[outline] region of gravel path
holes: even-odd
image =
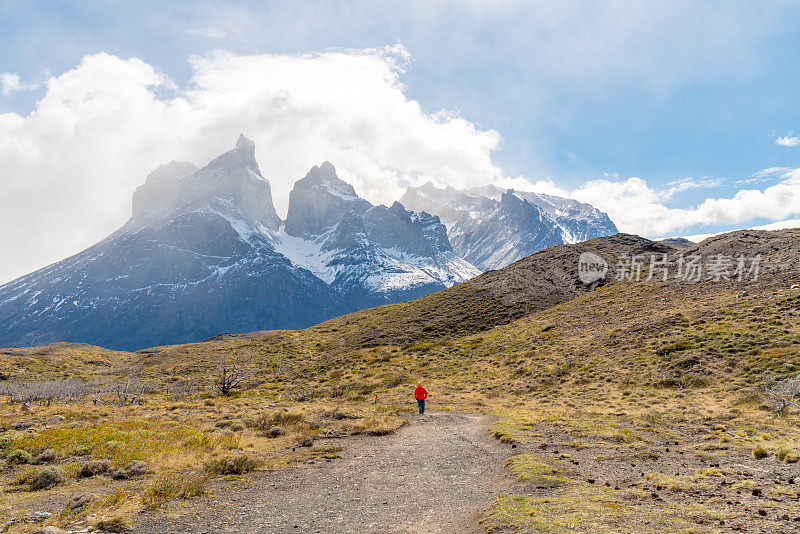
[[[185,533],[266,533],[309,532],[407,533],[428,532],[457,533],[481,532],[477,520],[492,504],[501,491],[509,489],[504,463],[512,451],[495,441],[486,430],[491,418],[485,416],[433,412],[422,416],[416,416],[398,432],[389,436],[348,438],[338,441],[343,447],[342,458],[297,469],[256,473],[249,483],[220,485],[209,498],[196,501],[171,514],[153,513],[140,516],[134,531],[142,534]]]

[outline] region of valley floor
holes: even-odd
[[[294,469],[260,472],[234,483],[222,482],[201,499],[186,502],[179,508],[168,511],[155,511],[138,516],[133,531],[142,534],[215,532],[220,533],[352,532],[367,533],[459,533],[482,532],[479,523],[481,516],[510,485],[505,464],[512,448],[493,439],[487,430],[491,417],[444,412],[429,412],[423,416],[409,415],[410,422],[394,434],[377,437],[353,437],[324,441],[325,447],[342,446],[341,458],[327,459],[321,456],[312,464]]]

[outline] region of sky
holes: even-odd
[[[78,1],[0,0],[0,253],[0,284],[82,250],[119,227],[130,215],[131,194],[155,166],[176,159],[202,165],[233,146],[240,132],[255,140],[262,173],[271,181],[278,213],[285,214],[290,188],[313,165],[329,159],[362,196],[374,202],[391,203],[408,186],[428,182],[465,188],[488,183],[573,197],[607,211],[620,230],[652,237],[706,234],[799,218],[800,209],[800,5],[791,2],[479,1],[222,2]]]

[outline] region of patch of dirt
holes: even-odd
[[[135,519],[134,532],[145,534],[161,534],[165,532],[220,533],[352,532],[367,533],[458,533],[481,532],[478,521],[502,491],[511,489],[504,463],[513,451],[492,438],[487,429],[492,419],[488,416],[432,412],[423,416],[413,416],[408,424],[392,435],[324,440],[322,446],[337,445],[344,447],[340,459],[318,460],[315,464],[295,469],[256,473],[245,480],[233,483],[220,482],[208,497],[187,503],[175,510],[142,514]]]

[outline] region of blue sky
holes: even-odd
[[[532,182],[545,180],[570,193],[593,181],[622,181],[639,176],[659,198],[658,203],[670,209],[691,209],[709,198],[731,198],[744,188],[763,189],[787,179],[785,172],[800,167],[800,146],[777,145],[776,139],[800,133],[800,5],[789,2],[581,2],[359,2],[210,2],[22,1],[0,0],[0,73],[13,73],[22,85],[41,86],[30,90],[11,90],[0,96],[0,112],[27,117],[46,93],[45,81],[77,67],[85,57],[103,52],[124,60],[135,57],[164,73],[180,90],[192,84],[195,72],[188,59],[222,49],[236,55],[319,53],[326,50],[373,49],[400,44],[411,57],[399,78],[405,97],[418,102],[429,115],[443,109],[470,122],[480,130],[498,132],[500,139],[490,158],[506,177],[521,177]],[[663,235],[690,234],[764,223],[774,219],[774,213],[752,218],[714,217],[680,228],[665,223]],[[754,180],[750,176],[773,166],[786,169]],[[657,234],[650,224],[640,233]],[[675,189],[674,182],[695,184]],[[584,197],[599,189],[583,188]],[[790,208],[779,215],[791,219]]]

